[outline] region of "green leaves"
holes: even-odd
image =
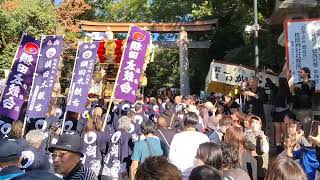
[[[54,34],[56,25],[55,10],[53,4],[48,0],[23,0],[17,1],[18,0],[9,1],[11,0],[6,0],[0,3],[1,8],[0,9],[0,32],[2,33],[4,38],[1,39],[0,56],[0,69],[10,68],[12,60],[16,51],[17,45],[20,39],[22,33],[25,32],[38,38],[40,38],[40,35],[47,34]]]
[[[104,5],[104,10],[103,8],[104,16],[104,21],[111,22],[113,21],[118,22],[139,22],[144,21],[149,22],[151,21],[150,14],[150,10],[149,1],[147,0],[120,0],[122,1],[107,0],[107,1]]]
[[[201,5],[193,4],[192,5],[192,15],[196,17],[212,17],[213,13],[213,8],[212,4],[208,1],[204,1]]]
[[[148,84],[146,88],[153,94],[156,94],[157,90],[163,87],[179,87],[179,54],[178,49],[158,49],[157,47],[155,54],[155,61],[149,64],[146,72],[148,80]]]

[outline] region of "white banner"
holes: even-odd
[[[311,79],[316,82],[316,91],[320,91],[319,77],[320,49],[320,19],[305,19],[301,20],[291,20],[286,23],[286,52],[287,62],[291,71],[294,83],[301,81],[299,77],[299,70],[303,67],[308,67],[311,72]]]
[[[213,61],[210,68],[211,77],[209,81],[212,82],[219,82],[232,85],[236,85],[240,86],[241,82],[245,80],[247,80],[251,77],[255,75],[255,71],[251,69],[244,67],[235,65],[220,63]],[[269,88],[267,87],[266,86],[266,78],[270,78],[275,84],[278,84],[278,77],[274,75],[268,74],[259,73],[259,86],[263,87],[267,89]]]

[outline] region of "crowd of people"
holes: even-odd
[[[311,121],[312,96],[314,89],[314,82],[310,80],[310,71],[307,67],[300,70],[301,83],[291,86],[285,78],[280,78],[278,83],[267,80],[268,84],[272,91],[272,99],[273,109],[270,115],[264,111],[264,103],[267,97],[263,89],[258,86],[259,79],[252,77],[241,88],[241,98],[212,93],[207,99],[200,99],[197,95],[181,96],[168,92],[156,98],[139,96],[135,103],[120,101],[110,104],[105,100],[91,98],[86,105],[87,110],[82,113],[67,112],[66,120],[62,122],[65,104],[63,99],[52,98],[51,103],[47,117],[36,119],[27,119],[25,131],[23,125],[25,112],[22,108],[20,118],[12,123],[11,132],[2,137],[0,149],[0,179],[46,179],[113,180],[117,179],[146,180],[156,179],[161,180],[180,180],[184,179],[195,180],[307,180],[317,179],[319,167],[320,141],[319,125]],[[265,132],[266,128],[266,116],[272,116],[275,129],[275,137],[268,137]],[[111,111],[107,115],[107,108],[111,105]],[[274,144],[270,144],[270,138],[274,138]],[[271,148],[275,149],[275,153],[271,153]]]

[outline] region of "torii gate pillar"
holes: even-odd
[[[179,49],[179,61],[180,67],[179,65],[180,77],[180,92],[182,96],[186,96],[190,94],[189,75],[189,70],[188,51],[188,37],[187,32],[186,32],[184,27],[182,27],[180,32],[178,41],[177,41]]]

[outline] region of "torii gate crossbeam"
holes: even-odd
[[[165,23],[154,23],[137,22],[131,23],[120,22],[108,23],[100,22],[84,21],[80,21],[81,30],[88,32],[104,32],[108,31],[119,32],[128,32],[131,24],[134,24],[151,32],[159,33],[164,32],[162,33],[175,32],[179,32],[179,39],[175,42],[154,42],[158,47],[169,48],[179,48],[180,77],[180,93],[185,96],[190,94],[189,77],[188,72],[189,68],[188,53],[188,48],[209,48],[211,42],[207,41],[189,41],[187,36],[187,32],[210,32],[214,31],[218,23],[218,19],[214,19],[210,20],[193,22]]]

